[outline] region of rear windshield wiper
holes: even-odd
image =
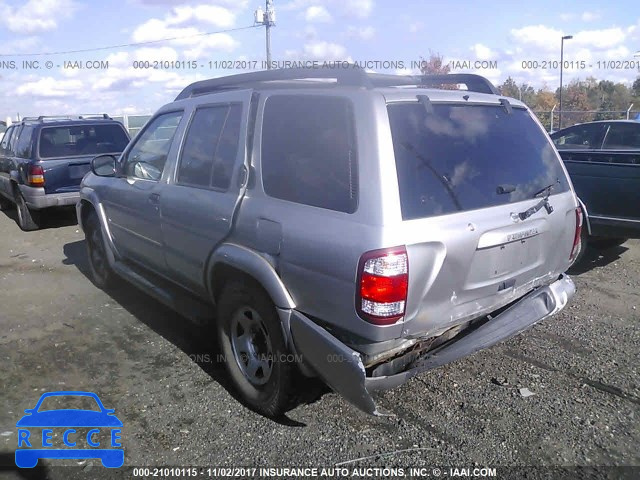
[[[541,201],[532,207],[528,209],[523,212],[518,213],[520,220],[524,220],[531,216],[537,212],[544,207],[548,214],[551,214],[554,210],[548,200],[550,196],[553,187],[559,182],[555,182],[539,190],[531,196],[534,198],[540,194],[545,192],[545,194]]]
[[[437,171],[429,160],[418,152],[415,146],[409,142],[400,142],[400,145],[409,152],[423,164],[436,178],[443,186],[451,198],[454,204],[459,211],[463,210],[457,195],[453,189],[450,180],[444,175]]]

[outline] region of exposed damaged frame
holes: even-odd
[[[575,285],[568,275],[562,275],[550,285],[537,288],[497,315],[475,328],[466,329],[451,340],[417,358],[406,365],[406,369],[395,374],[383,376],[368,376],[361,354],[347,346],[324,329],[296,310],[291,310],[288,319],[289,328],[296,353],[302,356],[304,367],[313,370],[335,391],[364,412],[376,415],[382,415],[371,394],[376,391],[397,387],[419,374],[455,361],[489,347],[514,336],[531,327],[536,323],[554,314],[563,309],[575,292]]]

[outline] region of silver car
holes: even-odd
[[[318,377],[366,413],[378,412],[371,392],[398,386],[417,374],[466,356],[514,335],[563,309],[576,290],[566,274],[579,248],[582,219],[579,204],[560,158],[544,129],[523,103],[502,97],[486,79],[473,75],[412,77],[372,74],[354,68],[280,69],[195,82],[155,114],[118,159],[105,155],[94,158],[91,173],[84,178],[76,214],[86,235],[93,281],[102,288],[125,279],[191,319],[216,322],[220,346],[230,377],[248,406],[266,415],[278,416],[292,407],[300,377]]]

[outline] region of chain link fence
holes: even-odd
[[[570,127],[576,124],[594,121],[605,120],[622,120],[627,119],[640,121],[640,110],[618,111],[562,111],[562,128]],[[533,111],[549,133],[560,129],[560,112],[556,110],[554,111]]]

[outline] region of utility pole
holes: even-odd
[[[264,25],[266,28],[266,51],[267,69],[271,69],[271,44],[270,31],[271,27],[275,26],[275,12],[273,6],[273,0],[266,0],[265,5],[265,9],[264,13],[260,7],[255,12],[255,23],[259,25]]]
[[[563,105],[562,100],[563,78],[563,49],[565,40],[569,40],[573,38],[571,35],[561,36],[561,45],[560,68],[560,80],[559,103],[559,124],[558,129],[562,129],[562,121]]]

